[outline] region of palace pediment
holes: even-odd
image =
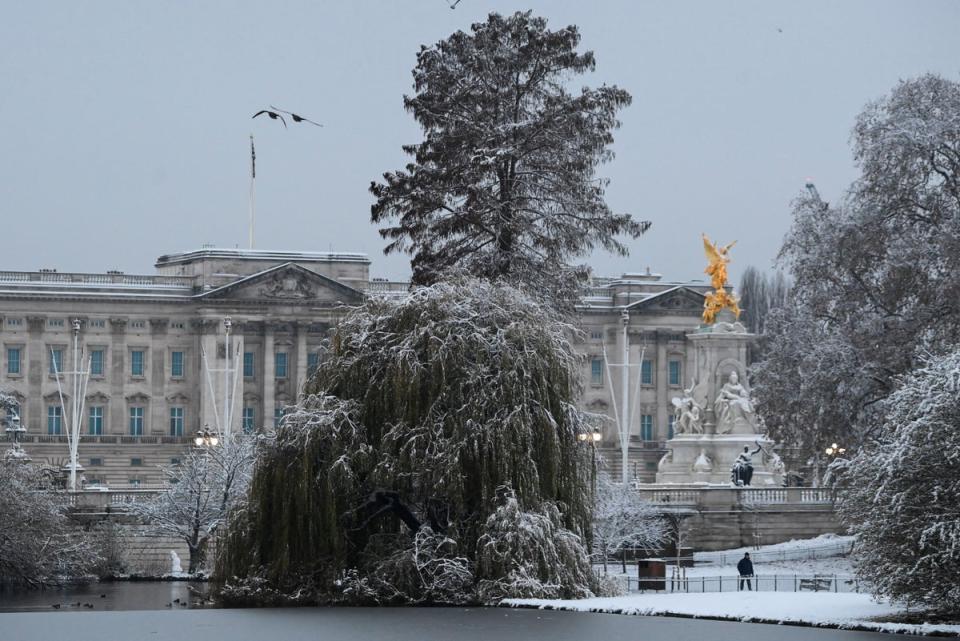
[[[677,286],[631,304],[628,308],[631,312],[643,312],[688,315],[700,315],[703,309],[704,295],[690,288],[682,286]]]
[[[360,303],[364,297],[362,292],[330,278],[319,274],[294,263],[285,263],[230,283],[199,295],[198,299],[222,301],[248,301],[286,303],[308,303],[312,305]]]

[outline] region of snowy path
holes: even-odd
[[[868,620],[877,617],[887,617],[902,612],[902,608],[874,601],[865,594],[736,592],[698,594],[635,594],[623,597],[571,600],[507,599],[502,604],[511,606],[640,615],[681,615],[697,617],[713,617],[733,620],[802,623],[893,632],[897,631],[925,634],[935,632],[960,635],[960,625],[918,625],[879,623]]]
[[[60,612],[0,614],[0,638],[4,641],[49,641],[59,639],[78,641],[256,641],[268,639],[280,641],[582,641],[596,639],[624,641],[833,641],[893,641],[897,638],[887,634],[656,617],[627,617],[585,613],[495,608],[303,608],[295,609],[251,609],[105,612]]]

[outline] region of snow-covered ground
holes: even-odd
[[[724,593],[642,593],[621,597],[574,600],[511,599],[501,602],[505,606],[638,615],[676,615],[748,621],[777,622],[921,634],[935,633],[960,635],[960,625],[923,624],[919,625],[881,622],[872,620],[896,617],[904,612],[902,607],[875,601],[868,594],[854,594],[774,592],[728,592]]]
[[[693,556],[695,566],[684,568],[686,578],[713,577],[738,577],[736,564],[745,553],[749,552],[753,561],[755,574],[761,577],[771,577],[769,581],[763,581],[762,589],[772,589],[772,575],[785,578],[795,576],[824,576],[853,577],[852,562],[845,552],[853,542],[853,537],[826,534],[814,538],[791,541],[759,547],[747,547],[715,552],[696,552]],[[614,575],[623,575],[622,564],[618,562],[608,562],[607,573]],[[636,578],[638,571],[636,563],[628,563],[626,575]],[[603,564],[594,564],[597,573],[603,573]],[[667,579],[672,576],[673,566],[667,565]],[[669,564],[671,559],[665,558]]]
[[[750,553],[755,561],[775,561],[798,560],[809,558],[822,558],[847,554],[852,546],[854,537],[850,536],[839,536],[835,534],[824,534],[817,537],[806,539],[796,539],[785,542],[755,547],[744,547],[726,550],[694,553],[693,557],[696,563],[707,562],[716,562],[727,564],[731,561],[735,564],[738,559],[745,553]]]

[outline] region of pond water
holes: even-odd
[[[205,582],[183,581],[115,581],[76,585],[40,590],[0,589],[0,612],[71,611],[105,610],[109,611],[183,609],[200,607],[200,601],[208,586]]]

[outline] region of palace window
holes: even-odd
[[[59,435],[62,431],[62,407],[59,405],[48,405],[47,410],[47,435]]]
[[[143,459],[138,457],[134,458],[131,458],[130,466],[142,466],[143,464]]]
[[[21,348],[7,348],[7,373],[10,375],[19,375],[21,372]]]
[[[319,352],[309,352],[307,355],[307,375],[310,376],[318,369],[319,363]]]
[[[254,378],[254,370],[255,358],[253,352],[244,352],[243,357],[243,374],[244,378]]]
[[[591,361],[591,385],[595,385],[598,386],[603,384],[603,361],[599,358],[593,358]]]
[[[144,350],[131,350],[131,376],[143,377],[144,373]]]
[[[7,326],[12,327],[18,327],[22,326],[23,322],[22,318],[7,318],[6,321]]]
[[[103,422],[104,410],[103,406],[90,406],[88,410],[88,433],[91,435],[103,435]]]
[[[653,385],[653,375],[652,360],[648,359],[644,359],[641,364],[641,385]]]
[[[129,483],[130,487],[136,488],[141,486],[141,480],[138,478],[134,477],[129,479]]]
[[[49,374],[53,375],[63,372],[63,349],[51,349],[50,352],[49,366],[48,368]]]
[[[129,432],[131,436],[142,436],[144,428],[144,407],[131,407],[129,410]]]
[[[92,328],[103,328],[107,325],[104,319],[94,319],[89,321],[89,326]]]
[[[130,327],[134,329],[144,329],[146,326],[146,321],[142,320],[135,320],[130,322]]]
[[[653,416],[648,414],[641,414],[641,439],[645,441],[653,441]]]
[[[175,378],[183,377],[184,373],[184,353],[181,351],[173,351],[171,354],[171,377],[177,377]]]
[[[89,466],[91,467],[95,467],[102,466],[103,462],[102,458],[90,458],[89,461]]]
[[[668,364],[669,368],[668,371],[669,373],[668,382],[670,386],[681,386],[681,362],[678,360],[671,360]]]
[[[65,323],[63,319],[48,319],[47,325],[51,328],[61,328],[65,326]]]
[[[243,408],[242,421],[242,428],[245,434],[249,434],[253,433],[255,429],[254,425],[255,417],[255,408],[248,406]]]
[[[170,436],[180,437],[183,436],[184,426],[184,408],[179,406],[170,408],[170,421],[169,426],[170,428],[169,432]]]
[[[277,352],[275,355],[275,378],[287,378],[287,352]]]
[[[284,415],[284,409],[281,407],[276,407],[274,411],[274,428],[278,428],[280,426],[282,419]]]
[[[90,376],[103,376],[104,372],[104,349],[93,349],[90,354]]]

